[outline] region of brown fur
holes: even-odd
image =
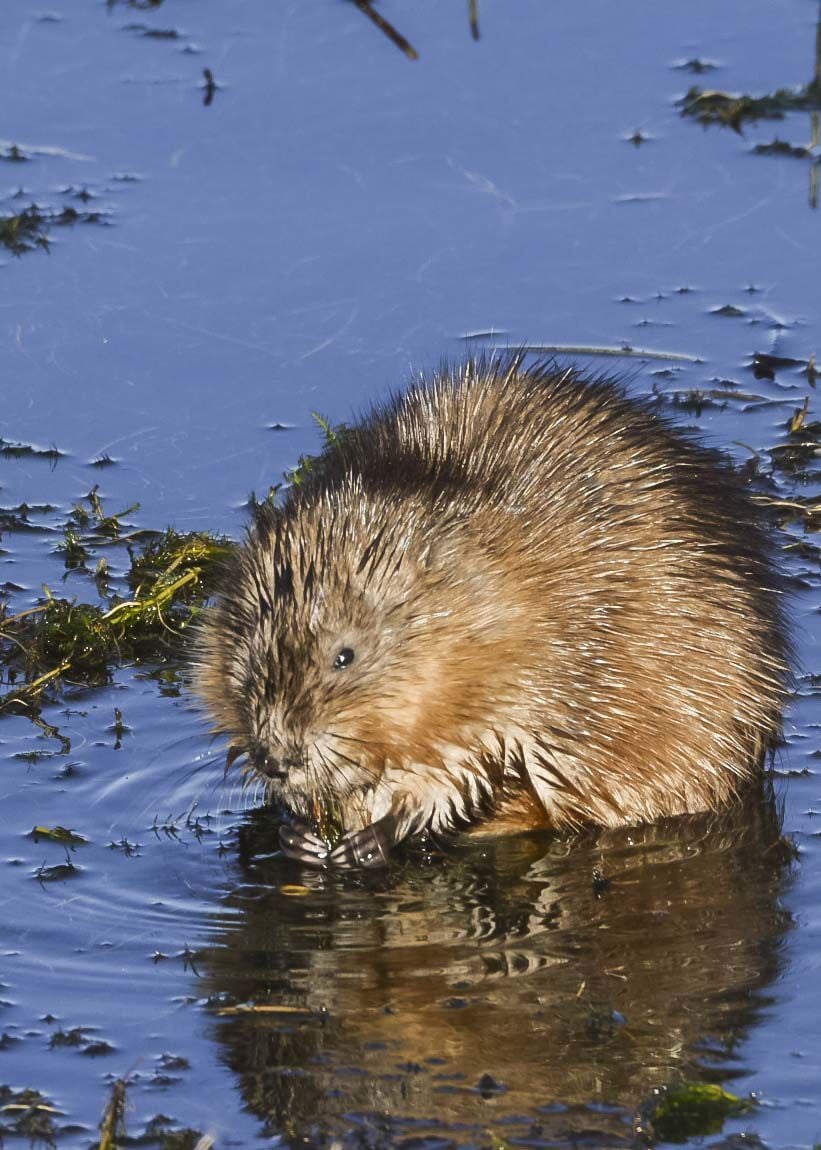
[[[428,825],[436,831],[497,818],[499,830],[538,825],[620,824],[718,807],[756,770],[778,731],[789,661],[783,611],[767,538],[748,496],[725,459],[693,443],[612,383],[544,365],[526,370],[518,357],[504,362],[469,361],[457,373],[442,373],[374,411],[327,448],[304,484],[289,491],[281,508],[264,507],[226,577],[221,596],[201,632],[197,684],[221,731],[266,774],[284,773],[270,783],[273,796],[301,815],[330,804],[351,832],[393,811],[401,820],[400,836]],[[334,658],[342,648],[356,652],[351,666],[334,671]]]

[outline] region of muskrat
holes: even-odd
[[[358,424],[336,436],[279,505],[264,504],[227,570],[222,590],[201,628],[196,685],[236,755],[247,752],[251,768],[295,819],[281,833],[286,854],[312,863],[381,864],[393,844],[418,831],[444,832],[478,825],[493,831],[625,824],[717,808],[736,795],[777,739],[788,677],[789,647],[782,596],[765,524],[727,458],[694,442],[614,382],[545,362],[528,368],[520,357],[470,361],[455,371],[444,370],[372,410]],[[327,830],[329,818],[342,837],[335,847]]]

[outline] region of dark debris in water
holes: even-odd
[[[0,151],[0,161],[15,163],[21,163],[28,162],[30,158],[18,145],[12,144],[4,151]]]
[[[181,35],[178,30],[171,28],[158,28],[143,24],[137,23],[133,23],[122,26],[124,31],[128,31],[145,38],[160,40],[178,40]]]
[[[693,74],[701,75],[717,69],[719,65],[717,62],[696,57],[685,60],[676,62],[673,66],[676,70],[686,71]]]
[[[807,158],[812,154],[808,146],[794,145],[777,137],[768,143],[757,143],[752,150],[754,154],[761,155],[787,156],[797,158]]]
[[[74,865],[67,851],[65,862],[49,866],[44,863],[35,871],[34,876],[36,880],[42,884],[47,883],[64,881],[77,876],[80,872],[79,868]]]

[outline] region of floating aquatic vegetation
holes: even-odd
[[[37,248],[48,251],[49,245],[49,230],[55,226],[72,226],[79,223],[101,223],[105,221],[104,213],[97,211],[79,211],[70,205],[60,209],[43,208],[33,203],[20,212],[0,217],[0,244],[17,256]]]
[[[333,426],[327,418],[316,412],[312,412],[312,417],[323,435],[323,450],[338,443],[351,433],[351,429],[348,425],[343,423]],[[286,483],[293,486],[299,486],[311,475],[321,455],[300,456],[296,467],[287,471],[285,475]],[[279,488],[275,486],[270,489],[267,498],[269,502],[274,499]],[[251,503],[252,507],[257,503],[256,499],[252,492]]]
[[[167,653],[207,598],[216,568],[232,547],[228,541],[206,533],[179,533],[169,529],[161,534],[149,533],[148,540],[135,548],[135,540],[144,540],[146,533],[126,532],[122,517],[137,509],[132,507],[116,514],[106,514],[95,488],[87,498],[88,506],[77,504],[64,527],[64,540],[60,547],[69,568],[84,568],[98,545],[126,545],[130,562],[125,581],[128,594],[107,595],[108,568],[98,565],[94,576],[103,601],[95,605],[57,596],[46,586],[42,602],[14,615],[0,608],[0,666],[5,666],[8,691],[0,696],[0,711],[13,710],[36,714],[37,701],[45,688],[61,679],[92,685],[108,682],[113,664]],[[128,729],[115,714],[114,734],[119,739]]]
[[[0,437],[0,457],[11,458],[44,458],[54,462],[64,454],[54,446],[47,449],[41,449],[29,444],[8,441]]]
[[[60,826],[51,827],[41,826],[35,826],[30,833],[30,837],[36,842],[43,839],[72,848],[87,844],[88,840],[81,835],[70,829]]]
[[[43,214],[35,205],[31,206],[16,214],[0,218],[0,244],[16,255],[39,247],[48,250],[47,223]]]
[[[715,89],[705,90],[693,86],[679,102],[679,107],[683,116],[692,118],[706,126],[714,124],[726,126],[740,133],[745,123],[751,123],[763,119],[782,120],[788,112],[821,110],[821,85],[815,81],[806,86],[794,88],[783,88],[759,97],[735,94]]]
[[[813,78],[806,84],[779,88],[772,92],[757,96],[729,92],[718,89],[703,89],[693,86],[678,103],[681,114],[706,126],[716,125],[728,127],[739,134],[743,134],[744,126],[762,120],[782,120],[792,113],[810,112],[809,138],[806,143],[793,143],[776,137],[772,141],[757,143],[752,149],[753,154],[796,158],[809,162],[809,206],[813,209],[818,207],[820,180],[817,150],[821,136],[821,25],[820,18],[816,26]],[[691,71],[705,70],[694,67]],[[677,66],[686,68],[687,64]]]
[[[645,1111],[644,1119],[655,1140],[679,1143],[707,1134],[720,1133],[727,1118],[739,1116],[750,1112],[754,1107],[751,1101],[740,1098],[713,1083],[689,1083],[667,1090],[661,1091]]]
[[[0,1085],[0,1137],[9,1137],[26,1138],[32,1145],[42,1143],[53,1147],[58,1132],[54,1121],[55,1117],[62,1117],[63,1113],[36,1089],[27,1088],[16,1090],[8,1086]]]

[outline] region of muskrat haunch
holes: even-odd
[[[379,407],[330,443],[299,486],[291,487],[280,506],[264,505],[227,571],[220,595],[200,631],[197,686],[222,731],[297,820],[282,833],[286,852],[305,861],[365,865],[382,862],[393,843],[424,829],[443,832],[479,824],[492,831],[636,822],[719,807],[734,796],[778,737],[790,662],[784,612],[768,536],[753,504],[726,458],[695,443],[611,382],[544,364],[528,368],[517,358],[468,362],[456,371],[440,373]],[[332,850],[327,823],[335,823],[342,840]]]

